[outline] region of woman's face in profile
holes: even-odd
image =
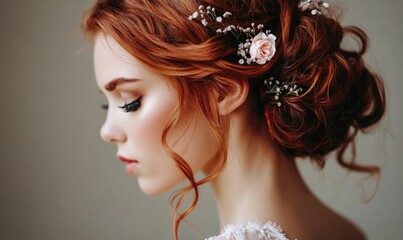
[[[135,161],[126,165],[126,169],[129,174],[138,176],[140,188],[147,194],[152,195],[167,191],[185,178],[178,168],[174,160],[170,157],[161,141],[163,131],[172,114],[178,106],[179,100],[174,90],[168,86],[167,81],[164,77],[151,70],[127,52],[112,38],[100,34],[95,38],[94,55],[94,62],[97,85],[108,100],[109,105],[106,119],[100,131],[102,139],[117,145],[117,157]],[[213,156],[217,148],[216,142],[212,136],[208,123],[197,111],[186,109],[184,116],[177,126],[168,132],[167,141],[171,148],[188,162],[194,173],[204,168],[208,162]]]

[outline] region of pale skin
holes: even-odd
[[[264,222],[271,221],[280,225],[290,239],[365,239],[363,235],[356,227],[323,204],[312,194],[303,181],[293,160],[283,157],[275,147],[266,131],[262,131],[267,125],[253,113],[253,101],[249,94],[249,86],[247,81],[233,82],[233,90],[218,102],[218,110],[221,115],[229,118],[230,123],[227,165],[220,175],[210,182],[215,196],[221,227],[235,223],[243,223],[253,220]],[[147,194],[152,195],[166,192],[185,179],[161,144],[161,134],[170,114],[179,103],[174,91],[166,83],[164,77],[145,66],[129,54],[112,38],[100,34],[95,38],[94,59],[95,71],[98,86],[108,99],[109,107],[106,120],[101,129],[101,137],[106,141],[117,145],[119,155],[138,161],[138,166],[131,173],[138,177],[140,188]],[[179,126],[175,127],[168,137],[168,143],[172,145],[174,150],[184,157],[195,173],[203,171],[207,174],[212,166],[213,149],[218,151],[218,145],[214,140],[206,120],[194,109],[189,109]],[[140,81],[123,83],[111,91],[106,90],[105,85],[118,78],[140,79]],[[141,98],[141,105],[135,112],[125,112],[117,107],[133,101]]]

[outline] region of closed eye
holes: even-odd
[[[120,106],[118,107],[122,109],[126,112],[133,112],[139,109],[137,108],[140,108],[141,104],[141,98],[137,98],[137,99],[130,103],[126,104],[122,106]]]

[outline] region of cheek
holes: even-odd
[[[139,112],[131,126],[133,126],[129,131],[131,134],[134,147],[139,146],[138,150],[147,155],[145,156],[159,153],[164,149],[161,142],[162,134],[164,130],[169,119],[170,115],[174,110],[177,104],[177,100],[172,96],[166,95],[167,96],[161,95],[157,96],[150,96],[144,99],[141,107]],[[144,159],[148,162],[150,160]]]
[[[175,161],[171,158],[161,141],[162,134],[170,118],[178,104],[176,96],[166,93],[161,93],[157,95],[145,97],[139,112],[135,112],[127,123],[129,135],[130,143],[136,158],[140,161],[142,165],[139,172],[139,182],[140,186],[145,193],[151,195],[159,194],[170,189],[186,178],[177,166]],[[188,163],[195,174],[204,167],[216,152],[217,146],[210,129],[207,120],[193,112],[187,112],[177,125],[168,131],[167,140],[168,145]]]
[[[212,131],[207,120],[203,117],[195,113],[188,114],[179,123],[169,134],[168,138],[170,145],[178,154],[180,154],[190,166],[194,174],[203,169],[207,163],[211,161],[218,149],[218,145],[212,133]]]
[[[132,116],[126,122],[131,151],[140,163],[140,167],[138,173],[140,187],[146,194],[151,195],[159,194],[168,190],[181,181],[183,177],[176,165],[174,161],[167,152],[161,141],[162,134],[170,118],[178,103],[176,97],[166,92],[158,92],[158,94],[148,94],[143,100],[138,112],[134,112]]]

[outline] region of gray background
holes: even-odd
[[[20,0],[10,1],[0,0],[0,75],[1,79],[0,96],[0,154],[0,239],[29,239],[33,240],[54,239],[98,239],[171,239],[171,213],[168,203],[168,194],[158,197],[144,196],[138,188],[136,179],[127,175],[122,164],[115,158],[115,147],[100,140],[99,129],[106,114],[99,106],[106,102],[96,88],[92,65],[92,46],[84,40],[79,27],[82,13],[92,4],[93,0]],[[354,23],[366,30],[371,38],[371,48],[366,60],[385,77],[389,101],[387,116],[378,129],[369,136],[359,137],[358,158],[361,162],[379,164],[383,169],[379,190],[371,202],[364,204],[362,195],[369,197],[375,181],[361,181],[362,175],[345,173],[331,159],[323,172],[318,171],[307,162],[301,162],[301,168],[309,185],[324,202],[354,221],[366,231],[370,239],[398,239],[403,237],[403,167],[402,154],[403,140],[402,115],[403,37],[403,2],[395,0],[371,0],[365,1],[351,0],[342,5],[348,9],[343,18],[344,23]],[[182,239],[200,239],[218,233],[218,223],[213,200],[209,187],[203,187],[200,204],[189,219],[189,223],[182,224],[181,233]]]

